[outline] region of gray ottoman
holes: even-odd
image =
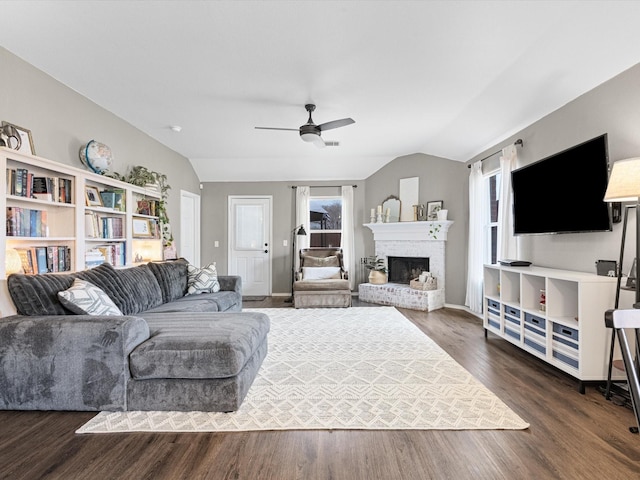
[[[267,336],[270,326],[269,317],[263,313],[251,312],[217,313],[184,313],[142,314],[150,328],[150,338],[133,350],[129,356],[131,377],[127,385],[127,410],[221,411],[226,412],[237,410],[244,399],[267,353]]]

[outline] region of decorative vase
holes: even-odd
[[[446,221],[447,219],[448,214],[448,210],[444,209],[442,209],[437,212],[437,220],[440,221]]]
[[[387,274],[383,272],[374,270],[371,270],[369,274],[369,283],[374,284],[383,284],[387,283]]]

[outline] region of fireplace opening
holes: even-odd
[[[391,283],[396,283],[409,284],[411,280],[416,278],[424,271],[429,271],[429,257],[405,257],[389,256],[387,257],[388,275],[388,281]]]

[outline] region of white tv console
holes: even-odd
[[[495,334],[579,380],[579,391],[584,394],[586,382],[606,381],[607,377],[611,331],[605,327],[604,316],[605,311],[614,307],[616,278],[587,273],[539,267],[512,267],[491,264],[484,266],[484,294],[483,323],[486,338],[488,332]],[[541,308],[540,299],[543,289],[546,297],[545,309]]]

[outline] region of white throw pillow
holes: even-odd
[[[217,275],[216,263],[214,262],[203,268],[199,268],[189,264],[187,265],[188,273],[188,287],[187,294],[190,295],[217,292],[220,290],[220,286]]]
[[[103,290],[91,283],[80,279],[75,279],[73,284],[69,289],[57,293],[61,304],[74,313],[81,315],[85,314],[92,315],[122,315],[122,313],[107,294]]]
[[[340,279],[340,267],[303,267],[303,279],[306,280],[335,279]]]

